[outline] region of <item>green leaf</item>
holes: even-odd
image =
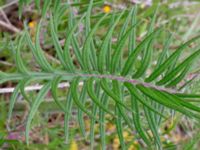
[[[14,90],[10,100],[9,108],[8,117],[8,122],[10,122],[12,115],[13,110],[15,102],[16,102],[18,94],[19,94],[20,82],[15,88],[15,90]]]
[[[70,55],[70,44],[75,30],[78,26],[85,16],[83,15],[82,19],[81,17],[80,19],[72,28],[71,26],[69,32],[67,32],[67,36],[65,40],[64,49],[63,56],[65,61],[69,63],[68,65],[71,71],[74,72],[75,68],[74,64],[73,63],[72,59]]]
[[[121,115],[120,119],[121,118],[124,119],[124,120],[131,130],[133,130],[133,126],[130,120],[130,118],[127,114],[122,106],[117,103],[116,102],[116,107],[118,116]],[[122,98],[123,98],[122,95],[123,92],[122,91],[124,90],[120,89],[120,85],[118,81],[114,80],[113,81],[113,93],[117,96],[119,101],[123,103]],[[118,114],[119,111],[120,114]],[[119,119],[118,117],[117,120]]]
[[[152,111],[161,116],[164,118],[167,118],[165,116],[156,110],[151,106],[148,104],[148,103],[140,93],[139,93],[137,88],[130,83],[127,82],[123,85],[125,85],[131,94],[132,96],[133,94],[135,98],[136,97],[138,101],[139,101],[145,106]]]
[[[126,149],[125,141],[124,140],[123,133],[122,118],[118,108],[116,106],[115,111],[116,116],[118,116],[118,119],[115,120],[116,127],[118,136],[119,137],[120,145],[122,149]]]
[[[92,100],[98,107],[106,112],[112,116],[114,116],[114,114],[110,111],[104,107],[104,106],[98,99],[98,97],[97,97],[93,88],[93,85],[94,79],[92,78],[88,80],[87,83],[87,88],[88,94]]]
[[[182,113],[189,117],[193,117],[199,120],[200,116],[194,113],[189,110],[184,108],[182,104],[180,104],[180,101],[171,97],[169,97],[169,95],[164,94],[164,93],[157,90],[144,87],[140,85],[140,87],[138,84],[137,88],[143,93],[147,96],[151,98],[153,100],[169,108],[173,109]]]
[[[133,95],[131,95],[131,106],[134,111],[135,109],[135,113],[132,113],[132,117],[135,128],[138,133],[147,145],[150,146],[150,142],[145,132],[142,127],[140,119],[139,107],[136,97]]]
[[[138,24],[135,24],[131,27],[130,27],[126,33],[122,38],[117,45],[117,47],[115,51],[114,52],[111,62],[111,73],[115,73],[116,72],[118,68],[117,68],[119,64],[120,60],[120,59],[122,56],[122,49],[124,48],[126,41],[130,34],[133,28],[136,28],[134,27]]]
[[[44,56],[43,52],[40,47],[40,30],[41,22],[40,22],[37,28],[36,38],[35,41],[36,41],[35,45],[34,45],[30,36],[26,28],[26,39],[27,43],[31,50],[34,56],[34,57],[39,65],[40,65],[41,69],[43,69],[45,71],[49,72],[53,72],[53,69],[48,62]]]
[[[147,70],[150,64],[153,50],[152,46],[154,41],[154,38],[152,38],[147,44],[146,42],[145,48],[143,52],[143,56],[141,62],[141,64],[139,68],[135,74],[134,73],[133,78],[138,78],[145,74],[145,73]],[[151,21],[148,31],[147,35],[151,34],[153,31],[154,26],[156,18],[156,16],[158,9],[158,5],[155,11],[151,20]]]
[[[89,33],[84,43],[83,50],[82,49],[83,54],[82,55],[84,56],[82,56],[85,69],[84,67],[85,70],[90,70],[91,63],[89,57],[91,53],[91,49],[90,48],[92,40],[94,34],[98,28],[100,24],[105,18],[107,15],[107,14],[105,15],[97,22],[93,28]],[[87,16],[86,17],[87,19]]]
[[[136,30],[137,29],[133,28],[131,33],[129,37],[129,49],[128,47],[129,51],[129,56],[131,52],[135,49],[136,45]],[[137,21],[136,17],[137,11],[137,5],[136,5],[132,8],[131,19],[131,25],[134,25]]]
[[[132,72],[132,68],[134,64],[134,63],[136,60],[139,53],[141,52],[145,45],[147,43],[155,37],[161,30],[161,28],[157,30],[148,35],[136,48],[136,49],[131,52],[125,63],[121,73],[122,76],[126,76],[131,70]]]
[[[98,118],[97,120],[96,117],[91,114],[92,113],[88,111],[84,106],[85,105],[82,105],[78,99],[78,94],[77,87],[79,79],[77,78],[75,78],[72,82],[71,89],[72,95],[72,99],[73,97],[74,102],[77,106],[78,107],[92,119],[93,119],[99,122]]]
[[[111,89],[110,91],[110,86],[109,85],[105,79],[103,79],[100,81],[102,89],[104,90],[106,94],[112,98],[115,102],[120,104],[122,106],[128,110],[130,110],[124,103],[119,100],[119,99]]]
[[[90,148],[93,149],[94,147],[94,140],[95,136],[94,138],[95,134],[94,136],[95,132],[94,134],[95,130],[95,121],[93,118],[90,123],[90,141],[91,145]],[[92,106],[92,112],[93,116],[97,117],[96,114],[97,116],[98,108],[99,108],[98,105],[96,105],[95,101]],[[93,94],[96,94],[97,96],[97,101],[96,101],[98,104],[98,99],[100,91],[100,86],[98,82],[95,83],[96,88]]]
[[[65,112],[65,109],[63,105],[58,99],[57,89],[58,85],[62,80],[62,77],[60,76],[56,76],[52,81],[51,85],[51,89],[52,97],[54,98],[55,102],[61,110]]]
[[[104,38],[104,39],[101,45],[100,52],[98,56],[98,69],[100,72],[104,72],[105,66],[106,58],[108,47],[110,41],[114,30],[117,24],[124,13],[124,11],[121,13],[120,14],[114,22],[113,24],[109,29],[105,37]]]
[[[101,108],[99,111],[99,115],[100,121],[103,123],[99,125],[101,126],[99,128],[100,132],[100,137],[102,146],[102,150],[106,150],[106,138],[105,123],[105,110],[104,112]],[[104,93],[103,92],[101,100],[103,105],[104,105],[105,108],[107,108],[108,104],[108,96]]]
[[[179,77],[181,78],[177,80],[180,81],[181,81],[186,74],[188,70],[192,64],[192,61],[193,63],[195,59],[196,61],[196,59],[200,54],[200,50],[198,50],[195,52],[186,59],[180,64],[176,67],[170,72],[163,77],[163,79],[162,79],[156,83],[158,85],[162,85],[166,83],[176,76],[177,74],[181,73],[182,75]],[[168,85],[176,85],[178,82],[173,81]],[[182,72],[179,71],[183,70],[183,71],[183,75],[182,73]]]
[[[33,103],[30,109],[30,110],[27,120],[25,133],[26,139],[26,143],[29,144],[29,135],[31,126],[31,122],[32,122],[34,116],[38,110],[38,109],[40,105],[43,101],[45,96],[48,92],[50,89],[51,83],[49,82],[45,84],[40,91]]]
[[[160,138],[159,135],[157,128],[158,128],[155,121],[153,117],[154,117],[152,112],[145,106],[144,105],[144,109],[145,115],[147,119],[148,124],[155,140],[155,143],[159,146],[157,147],[162,147],[161,144]]]
[[[71,88],[69,88],[68,93],[66,99],[65,111],[64,120],[64,126],[65,140],[66,143],[69,143],[69,127],[70,119],[72,112],[73,99],[71,93]]]
[[[50,19],[51,29],[51,37],[52,37],[56,52],[60,61],[61,61],[61,63],[65,69],[70,70],[68,71],[72,71],[74,70],[73,66],[74,68],[73,64],[71,65],[71,58],[69,58],[69,60],[67,62],[70,62],[70,64],[67,64],[66,62],[66,57],[64,60],[63,54],[63,50],[59,42],[56,32],[56,28],[54,24],[54,22],[52,17],[52,15]]]
[[[150,82],[157,78],[163,71],[171,65],[171,61],[172,62],[177,58],[178,58],[183,50],[190,44],[196,40],[199,39],[200,36],[197,36],[187,42],[181,45],[168,59],[157,68],[153,71],[149,77],[145,79],[146,82]]]
[[[167,54],[167,53],[169,50],[170,43],[172,42],[172,34],[169,34],[165,42],[164,47],[161,53],[158,58],[157,63],[155,68],[157,68],[166,60]]]
[[[82,137],[86,137],[85,125],[84,120],[83,112],[79,107],[78,110],[78,120],[80,128],[81,134],[84,136]],[[80,102],[84,105],[87,98],[87,85],[84,81],[80,95],[80,99],[79,97]]]
[[[83,66],[83,62],[81,54],[80,47],[78,42],[77,37],[75,37],[74,33],[71,38],[72,42],[72,46],[74,51],[74,55],[76,56],[77,60],[79,63],[81,67],[81,68],[85,68]],[[75,24],[79,25],[77,24],[79,23],[75,23],[75,16],[74,16],[72,8],[69,6],[68,5],[69,9],[68,7],[69,11],[69,16],[68,25],[71,30],[73,30],[73,28],[76,29],[73,27],[77,25]],[[66,44],[67,40],[66,40],[64,48],[66,52],[64,52],[65,54],[64,54],[65,56],[63,57],[66,57],[66,55],[68,49],[67,49],[69,45]],[[66,30],[66,34],[68,34],[68,30]],[[85,17],[85,14],[82,16]],[[70,38],[69,39],[70,41]]]
[[[21,57],[20,51],[22,47],[22,43],[24,42],[25,34],[23,33],[19,41],[16,52],[15,57],[16,62],[16,66],[19,72],[23,73],[27,73],[28,71],[28,70],[24,64],[24,63]]]

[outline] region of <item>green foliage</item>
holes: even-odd
[[[59,1],[45,1],[42,13],[43,19],[45,19],[45,15],[52,2],[54,7],[50,21],[50,32],[52,40],[57,56],[62,66],[59,68],[53,68],[46,58],[40,44],[40,31],[42,27],[42,19],[38,25],[35,41],[34,43],[27,29],[23,33],[19,41],[15,57],[18,72],[10,73],[0,72],[0,83],[11,81],[17,81],[18,83],[12,96],[10,101],[9,120],[11,117],[13,108],[20,91],[24,97],[28,99],[24,90],[26,85],[31,81],[43,81],[44,85],[34,100],[29,102],[30,109],[26,124],[26,142],[29,143],[29,135],[31,128],[31,123],[40,105],[45,99],[45,97],[50,90],[55,102],[65,115],[65,122],[64,129],[67,142],[69,139],[69,123],[72,107],[75,106],[78,110],[78,121],[82,135],[86,137],[83,119],[83,115],[87,115],[91,120],[89,139],[90,139],[92,149],[94,145],[94,130],[95,122],[99,123],[101,139],[102,149],[106,149],[105,130],[106,115],[109,114],[115,121],[117,131],[122,149],[126,149],[126,144],[123,135],[123,129],[128,128],[132,131],[136,131],[138,139],[143,140],[147,147],[154,149],[156,147],[162,150],[162,144],[159,129],[160,122],[169,117],[171,109],[184,115],[191,118],[200,119],[200,107],[187,100],[191,95],[184,93],[180,94],[176,86],[184,79],[190,68],[200,53],[200,49],[198,49],[184,60],[180,62],[179,59],[183,51],[192,43],[198,40],[200,36],[195,37],[187,42],[181,44],[177,50],[171,53],[169,48],[171,37],[166,40],[165,46],[157,61],[157,66],[152,66],[153,45],[155,41],[164,30],[163,28],[155,28],[156,10],[152,18],[147,33],[141,42],[137,44],[135,36],[137,27],[140,23],[136,18],[136,7],[130,10],[119,12],[118,16],[106,14],[106,15],[101,14],[94,26],[91,25],[91,13],[93,2],[91,0],[86,12],[81,16],[74,16],[70,6],[66,6],[70,9],[68,20],[67,35],[64,46],[61,46],[59,42],[57,20],[59,15],[57,15],[63,6],[61,6]],[[25,64],[20,52],[21,46],[26,44],[29,47],[41,71],[34,71]],[[112,20],[112,23],[103,38],[100,45],[95,46],[95,34],[106,20]],[[64,81],[69,82],[70,86],[68,90],[65,105],[62,104],[59,99],[57,89],[58,84]],[[117,34],[115,29],[123,15],[126,18],[119,32],[118,38],[116,43],[111,43],[112,37]],[[83,22],[85,29],[84,34],[77,33],[77,27]],[[126,49],[128,44],[128,57],[123,57]],[[85,39],[83,43],[80,47],[79,38]],[[21,5],[23,3],[29,4],[29,0],[24,1],[20,0]],[[198,95],[192,95],[192,98],[198,98]],[[36,0],[37,7],[41,1]],[[81,88],[78,83],[84,83]],[[89,106],[86,104],[86,100],[90,102]],[[74,61],[78,62],[78,65],[73,64]],[[149,68],[152,73],[147,73]],[[148,134],[150,130],[152,137]],[[172,53],[168,56],[165,54]],[[106,25],[110,24],[106,21]],[[72,47],[72,53],[70,47]]]

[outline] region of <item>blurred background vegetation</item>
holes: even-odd
[[[20,95],[14,109],[14,115],[10,124],[10,127],[7,126],[7,118],[8,106],[11,93],[0,93],[0,149],[22,150],[53,149],[69,149],[74,150],[81,149],[89,149],[89,144],[87,139],[83,139],[80,134],[78,125],[75,117],[72,117],[70,124],[70,143],[66,143],[63,134],[63,115],[55,104],[53,100],[49,98],[41,105],[38,113],[34,120],[33,127],[31,134],[31,144],[28,148],[25,143],[24,130],[24,123],[27,113],[28,107]],[[170,48],[172,51],[176,49],[179,44],[200,33],[200,0],[156,0],[148,1],[148,0],[139,2],[138,19],[143,21],[142,22],[137,31],[137,40],[140,41],[146,31],[149,21],[149,17],[155,9],[157,4],[160,3],[156,22],[156,26],[164,25],[165,29],[173,34],[173,41]],[[30,31],[32,37],[34,39],[36,27],[41,16],[41,12],[33,4],[23,7],[21,19],[19,16],[19,9],[18,0],[0,0],[0,71],[11,72],[16,71],[14,60],[14,52],[19,40],[20,33],[24,28],[23,22],[26,22]],[[179,115],[175,115],[172,119],[165,122],[160,130],[163,130],[162,141],[164,143],[165,149],[169,149],[173,150],[178,149],[198,150],[200,146],[198,142],[200,137],[199,134],[199,124]],[[123,9],[129,9],[140,0],[111,0],[105,1],[99,0],[95,0],[94,11],[92,18],[98,18],[99,15],[103,13],[109,13]],[[55,54],[51,40],[49,36],[48,22],[44,23],[45,29],[42,31],[41,44],[47,58],[51,61],[54,66],[59,67],[59,61],[56,59]],[[119,140],[116,133],[114,124],[108,123],[106,126],[108,148],[115,150],[120,149]],[[193,70],[188,80],[193,80],[192,84],[189,83],[185,90],[192,92],[198,92],[200,88],[200,82],[199,78],[195,76],[200,70],[198,61],[193,67]],[[137,142],[133,134],[130,135],[125,129],[124,132],[124,136],[127,141],[129,150],[133,150],[142,149],[142,144]],[[67,25],[67,16],[68,10],[65,10],[58,23],[59,25],[59,31],[60,41],[62,44],[64,37],[65,29]],[[85,12],[88,4],[88,0],[74,0],[74,13],[81,13]],[[34,64],[32,56],[25,46],[22,50],[24,60],[25,58],[29,63],[35,70],[39,69]],[[162,35],[155,47],[157,50],[153,57],[157,57],[163,47],[163,43],[168,35],[167,33]],[[15,83],[8,83],[0,85],[0,88],[7,88],[14,87]],[[96,149],[102,149],[98,143],[99,139],[98,129],[96,132]],[[98,32],[99,36],[106,31],[106,23]],[[85,121],[86,130],[89,132],[89,120],[86,116]],[[193,48],[186,50],[185,55],[191,52]],[[29,95],[34,97],[35,92],[30,92]],[[64,90],[60,92],[61,96],[65,91]],[[78,113],[74,109],[73,114]],[[91,23],[95,24],[95,20]],[[96,39],[97,45],[98,43],[98,39]]]

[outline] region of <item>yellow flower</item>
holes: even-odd
[[[36,28],[37,24],[37,21],[32,21],[28,23],[28,26],[30,30],[30,33],[32,41],[34,41],[36,33],[37,26]]]
[[[107,5],[106,4],[103,8],[103,12],[106,13],[110,13],[111,11],[111,6]]]
[[[139,150],[139,146],[138,148],[139,144],[137,141],[134,141],[132,145],[131,143],[131,146],[127,149],[130,150]]]
[[[106,126],[106,130],[112,132],[110,131],[115,131],[116,129],[115,125],[111,123],[107,123]]]
[[[73,140],[70,145],[70,150],[78,150],[78,146],[77,143]]]
[[[128,138],[129,135],[127,131],[124,131],[123,134],[123,136],[125,139]]]
[[[32,22],[29,22],[28,26],[30,26],[28,27],[32,29],[35,28],[37,23],[35,22],[37,21],[31,21]]]
[[[113,141],[113,145],[112,143],[113,150],[119,150],[120,144],[120,142],[118,136],[115,136],[114,140]]]
[[[130,134],[129,136],[129,133],[126,131],[123,132],[123,137],[124,137],[126,141],[132,141],[134,136]]]

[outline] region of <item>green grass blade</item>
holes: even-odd
[[[40,10],[40,0],[34,0],[35,4],[37,9]]]
[[[51,4],[51,0],[44,0],[44,2],[42,10],[42,17],[44,18],[46,15],[47,11]]]
[[[22,16],[22,12],[24,1],[25,0],[19,0],[19,12],[18,10],[19,14],[19,15],[20,20]]]

